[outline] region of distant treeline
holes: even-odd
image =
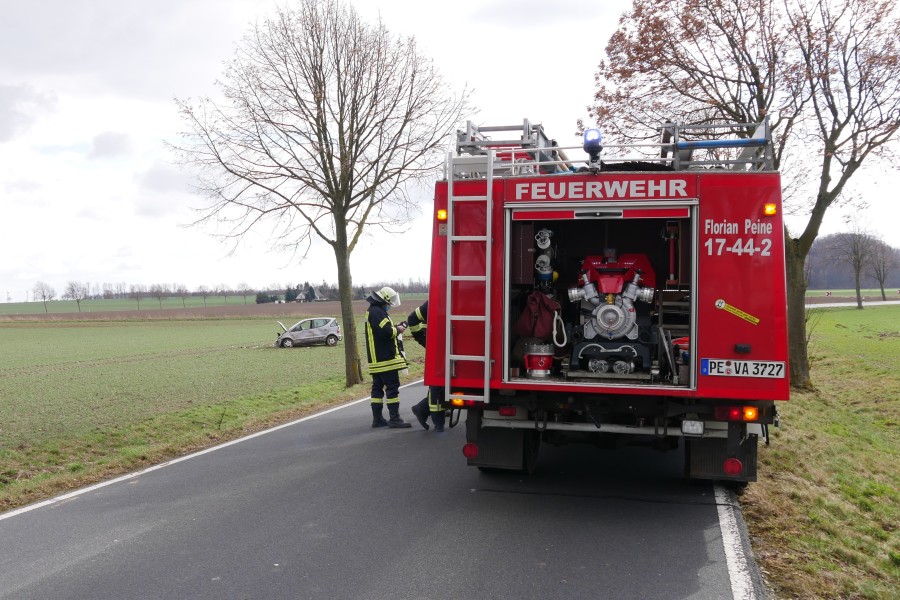
[[[853,252],[847,249],[856,247],[851,244],[853,237],[860,234],[842,234],[820,237],[815,241],[807,258],[806,269],[809,289],[821,290],[840,289],[855,289],[854,269],[852,263]],[[879,288],[879,283],[873,273],[873,261],[877,262],[881,268],[887,267],[885,282],[885,288],[900,288],[900,249],[891,247],[875,239],[872,246],[861,254],[862,264],[860,284],[862,288]],[[879,243],[887,252],[875,252]]]
[[[308,281],[301,284],[271,284],[262,288],[254,288],[244,283],[235,285],[221,284],[213,286],[201,285],[192,290],[181,284],[158,283],[149,285],[120,283],[112,284],[108,283],[98,284],[70,281],[64,290],[59,291],[43,282],[37,282],[31,292],[31,301],[72,300],[115,300],[128,299],[132,300],[159,299],[171,297],[185,298],[242,297],[257,295],[257,302],[312,300],[335,300],[339,297],[337,285],[326,282],[312,284]],[[416,293],[428,293],[428,283],[420,280],[404,282],[364,284],[353,287],[353,299],[362,299],[371,291],[389,285],[399,292]]]
[[[256,296],[256,303],[283,302],[335,300],[339,299],[339,288],[334,284],[324,283],[314,286],[305,281],[302,285],[288,286],[283,290],[271,290],[259,291]],[[428,283],[421,281],[409,281],[405,283],[380,283],[369,285],[353,286],[352,299],[363,299],[372,291],[388,285],[400,293],[409,293],[420,294],[428,292]]]

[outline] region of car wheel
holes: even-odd
[[[338,340],[337,336],[333,335],[328,335],[330,336],[327,336],[325,341],[326,345],[330,346],[334,346],[338,344]]]
[[[286,339],[282,340],[281,346],[284,348],[289,348],[294,346],[294,341],[290,338],[284,338]]]

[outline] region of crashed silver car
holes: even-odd
[[[318,317],[304,319],[298,322],[289,329],[279,321],[282,331],[277,333],[276,346],[285,348],[318,344],[324,344],[328,346],[335,346],[342,338],[340,326],[336,318],[330,317]]]

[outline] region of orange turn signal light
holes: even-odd
[[[720,421],[739,421],[750,422],[759,420],[759,408],[754,406],[719,406],[714,408],[714,419]]]
[[[436,217],[438,222],[443,222],[447,221],[448,217],[448,211],[445,209],[438,209],[436,212]]]
[[[777,215],[777,205],[774,203],[766,203],[763,208],[763,212],[764,216],[769,216],[769,217]]]

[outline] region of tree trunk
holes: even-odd
[[[362,366],[357,342],[356,317],[353,312],[352,297],[353,291],[348,249],[345,236],[341,235],[343,229],[339,227],[336,243],[334,249],[338,272],[338,289],[341,307],[345,361],[345,376],[346,386],[349,387],[363,382]]]
[[[856,269],[854,274],[855,276],[855,286],[857,305],[857,309],[863,309],[863,304],[861,292],[861,287],[860,274],[859,269]]]
[[[812,387],[809,368],[806,328],[806,319],[805,296],[807,285],[804,269],[806,254],[802,249],[798,241],[786,236],[785,243],[785,252],[787,283],[788,321],[789,354],[791,385],[796,388],[807,389]]]

